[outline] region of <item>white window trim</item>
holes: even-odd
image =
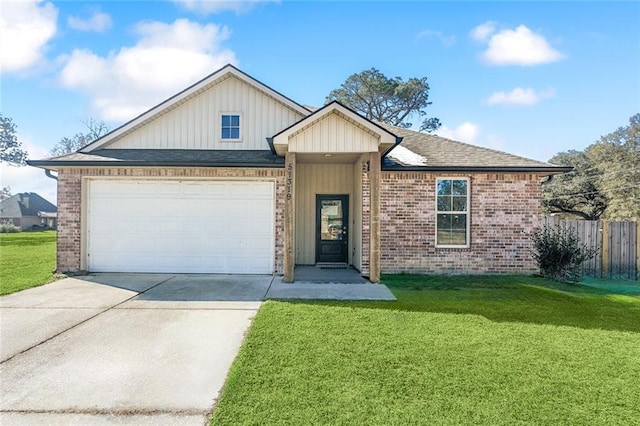
[[[471,235],[470,234],[471,212],[471,180],[469,177],[459,176],[438,176],[435,180],[435,187],[434,191],[435,197],[434,199],[435,203],[435,232],[434,239],[436,248],[444,248],[461,249],[470,248]],[[438,198],[438,180],[463,180],[467,181],[467,211],[463,212],[440,212],[438,209],[437,196]],[[466,228],[466,244],[462,245],[451,245],[449,244],[445,245],[436,243],[438,242],[437,236],[438,234],[438,213],[461,213],[467,215]]]
[[[243,141],[243,116],[241,112],[220,112],[218,119],[218,125],[217,129],[218,135],[218,139],[220,143],[237,143]],[[237,115],[239,118],[239,138],[235,139],[228,139],[222,138],[222,115]]]

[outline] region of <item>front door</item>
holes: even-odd
[[[348,263],[348,215],[349,195],[316,195],[316,263]]]

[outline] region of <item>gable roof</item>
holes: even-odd
[[[280,103],[303,116],[310,114],[308,109],[240,70],[231,64],[228,64],[175,95],[169,98],[121,126],[82,148],[78,152],[87,153],[106,146],[127,135],[169,111],[174,109],[222,81],[232,76],[255,88]]]
[[[37,217],[39,212],[57,212],[57,207],[36,193],[30,192],[32,193],[18,193],[4,200],[0,201],[0,218],[17,218],[29,216]]]
[[[478,171],[509,171],[561,173],[572,170],[572,167],[555,165],[495,150],[453,140],[438,136],[386,124],[379,124],[403,138],[402,144],[392,149],[385,158],[383,168],[387,170],[424,170],[457,171],[471,170]],[[408,154],[405,149],[414,155]]]
[[[282,167],[283,162],[278,156],[287,151],[290,138],[334,114],[369,134],[373,140],[377,138],[378,147],[383,154],[383,169],[387,170],[535,172],[552,174],[570,171],[571,167],[553,165],[503,152],[455,141],[441,137],[369,120],[341,103],[334,101],[318,109],[301,105],[229,64],[216,71],[198,82],[74,153],[47,159],[26,161],[30,165],[52,170],[66,166],[178,166],[221,167],[225,166],[240,167]],[[239,79],[304,118],[266,139],[272,151],[233,150],[153,149],[104,149],[109,145],[131,133],[155,119],[178,107],[230,77]]]
[[[335,100],[317,109],[296,123],[282,130],[268,140],[270,145],[274,146],[275,152],[281,156],[286,150],[288,142],[288,138],[320,121],[331,114],[335,114],[363,130],[379,138],[379,145],[386,150],[399,142],[398,138],[393,132],[366,118],[339,102]]]

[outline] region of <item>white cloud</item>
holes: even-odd
[[[233,0],[229,1],[221,0],[172,0],[176,3],[179,3],[186,9],[190,11],[205,15],[223,12],[224,11],[230,11],[238,13],[243,13],[247,12],[260,3],[279,2],[279,0]]]
[[[525,88],[517,87],[510,92],[495,92],[486,99],[485,103],[488,105],[513,105],[526,106],[533,105],[541,101],[543,99],[555,97],[555,89],[548,89],[537,93],[533,88]]]
[[[228,63],[237,63],[235,55],[231,50],[221,48],[220,44],[231,35],[226,27],[213,24],[202,25],[185,19],[180,19],[170,24],[159,22],[147,22],[138,24],[135,29],[140,38],[134,46],[124,47],[103,57],[88,50],[76,50],[67,58],[60,75],[60,82],[66,87],[79,90],[89,95],[92,99],[91,106],[94,114],[105,120],[112,121],[128,120],[145,111],[156,104]]]
[[[112,27],[112,20],[110,15],[106,13],[97,11],[93,11],[91,16],[85,19],[70,15],[67,21],[69,26],[73,29],[81,31],[99,32],[103,32]]]
[[[58,9],[51,3],[44,3],[40,0],[24,0],[20,1],[3,1],[0,10],[0,28],[2,28],[2,38],[0,44],[0,72],[14,72],[23,70],[35,64],[40,60],[48,42],[55,34],[57,30],[57,23]]]
[[[439,40],[445,47],[449,47],[456,43],[456,37],[451,35],[451,36],[446,35],[441,32],[427,29],[419,32],[416,36],[417,39],[428,38],[435,38]]]
[[[473,144],[476,143],[477,138],[479,133],[479,129],[478,125],[470,122],[465,122],[453,129],[443,126],[435,132],[438,136],[454,140]]]
[[[506,143],[506,139],[496,134],[491,133],[484,135],[479,125],[471,122],[465,122],[454,128],[450,128],[443,126],[435,132],[436,135],[453,140],[496,150],[504,150]]]
[[[481,58],[487,63],[493,65],[510,65],[531,66],[555,62],[564,58],[563,54],[554,49],[543,36],[535,33],[525,26],[521,25],[514,29],[504,29],[497,32],[493,23],[488,22],[477,27],[471,32],[471,37],[478,41],[488,42],[487,50],[481,54]]]
[[[46,176],[44,170],[29,166],[12,166],[2,163],[0,166],[0,187],[9,186],[13,194],[24,192],[35,192],[49,201],[55,204],[57,199],[57,188],[56,181]],[[19,135],[17,135],[22,144],[22,148],[28,152],[28,159],[41,159],[49,156],[47,149],[34,144],[29,138]]]
[[[470,32],[470,36],[477,41],[485,41],[491,34],[495,32],[496,26],[496,22],[492,21],[488,21],[482,24],[481,24],[476,27]]]

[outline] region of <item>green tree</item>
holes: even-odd
[[[8,198],[12,196],[11,188],[8,186],[4,186],[0,191],[0,201]]]
[[[372,68],[352,75],[337,89],[332,90],[326,98],[325,103],[336,100],[371,120],[377,121],[405,128],[411,127],[412,123],[407,120],[414,116],[426,117],[426,108],[430,105],[429,98],[429,85],[426,77],[420,78],[411,78],[406,81],[399,77],[389,78],[376,69]],[[438,118],[430,117],[423,120],[420,130],[430,132],[437,130],[441,124]]]
[[[17,127],[13,122],[11,118],[3,116],[0,112],[0,162],[4,162],[13,165],[24,165],[27,157],[27,152],[21,148],[22,146],[16,135],[17,131]]]
[[[588,155],[582,151],[572,150],[556,154],[549,162],[553,164],[571,166],[575,168],[572,172],[555,176],[551,183],[543,187],[543,205],[547,213],[560,213],[572,216],[576,216],[586,220],[598,220],[607,208],[608,200],[600,190],[598,182],[598,170],[591,161]]]
[[[59,156],[78,151],[78,150],[94,141],[109,132],[109,127],[102,121],[98,121],[92,118],[82,122],[88,130],[84,133],[77,133],[71,137],[64,137],[50,149],[50,156]]]
[[[604,217],[610,220],[635,220],[640,219],[640,114],[636,114],[629,119],[629,125],[621,127],[613,132],[601,137],[599,141],[587,148],[587,154],[598,171],[598,184],[600,189],[606,196],[609,201]]]
[[[582,151],[573,150],[559,153],[549,161],[554,164],[574,166],[574,170],[564,175],[556,176],[552,182],[543,188],[543,203],[547,212],[568,214],[589,220],[605,219],[614,220],[636,220],[640,218],[640,113],[629,118],[629,125],[621,127],[613,132],[603,136],[596,142]]]

